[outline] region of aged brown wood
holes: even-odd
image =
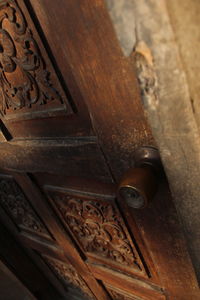
[[[59,293],[52,287],[50,283],[40,271],[27,254],[24,250],[16,241],[10,233],[1,222],[0,227],[0,240],[1,244],[0,251],[0,258],[7,266],[7,267],[11,269],[23,283],[36,297],[44,299],[49,299],[49,297],[54,297],[58,299],[60,298]]]
[[[143,299],[166,299],[166,297],[163,292],[160,288],[159,286],[150,284],[147,282],[141,281],[135,278],[134,279],[126,276],[126,275],[121,274],[120,278],[117,273],[110,270],[105,280],[105,271],[103,267],[97,268],[96,266],[92,266],[91,269],[95,277],[99,279],[104,281],[105,283],[106,288],[109,287],[113,287],[114,290],[119,288],[119,293],[121,294],[128,293],[133,294],[133,290],[134,290],[134,294],[137,298],[137,295]],[[126,283],[127,284],[122,286],[121,281],[126,282]]]
[[[2,17],[0,42],[1,82],[1,110],[2,116],[0,146],[0,218],[9,230],[26,250],[37,265],[63,297],[67,299],[83,298],[100,300],[109,299],[197,299],[197,284],[165,178],[155,199],[141,213],[130,209],[121,197],[116,198],[118,178],[129,168],[134,165],[134,150],[140,146],[155,145],[146,121],[140,99],[135,75],[131,65],[121,52],[106,9],[102,0],[60,0],[59,5],[54,1],[14,1],[8,0],[0,3],[0,13]]]
[[[21,172],[30,172],[28,171],[37,172],[41,171],[57,174],[61,174],[68,176],[79,176],[80,174],[84,177],[90,177],[103,180],[112,181],[109,171],[95,139],[87,138],[80,139],[71,139],[65,138],[65,139],[23,140],[13,140],[7,143],[0,144],[1,154],[0,161],[2,169],[3,168],[20,171]],[[55,164],[52,164],[53,160]]]
[[[152,143],[152,137],[145,119],[141,103],[140,102],[136,79],[129,63],[123,56],[114,33],[108,14],[104,5],[103,1],[94,1],[93,4],[88,1],[68,1],[68,3],[61,1],[60,6],[66,9],[61,10],[55,3],[47,14],[45,8],[48,2],[44,1],[39,2],[30,1],[35,11],[44,33],[59,66],[64,76],[68,79],[69,75],[63,65],[63,58],[70,65],[71,71],[89,109],[94,128],[98,134],[99,140],[103,148],[115,177],[119,175],[128,168],[130,162],[132,162],[132,156],[134,149],[141,145]],[[56,22],[56,27],[49,21],[53,18],[55,20],[63,19],[67,23]],[[74,83],[68,82],[69,87],[74,87]],[[58,48],[56,45],[60,43],[62,39],[62,46]],[[74,25],[74,20],[78,21]],[[128,132],[125,128],[129,128]],[[79,30],[81,27],[81,34]]]
[[[95,280],[89,273],[85,264],[76,250],[70,242],[70,238],[62,231],[56,218],[49,210],[40,194],[40,193],[27,176],[12,174],[12,180],[11,176],[5,175],[1,176],[0,184],[1,186],[1,203],[3,199],[11,199],[5,208],[4,204],[2,213],[1,211],[1,216],[6,223],[9,221],[8,225],[13,232],[15,232],[16,236],[25,246],[35,250],[40,255],[46,254],[51,257],[63,261],[69,261],[74,265],[80,274],[80,278],[84,277],[84,282],[87,282],[86,286],[91,286],[100,299],[109,299],[105,292],[101,288]],[[44,228],[44,222],[40,221],[40,215],[46,224],[46,229],[52,237],[56,237],[56,242],[53,238],[51,242],[47,241],[42,237],[40,228]],[[13,189],[6,186],[6,181],[10,185],[11,179],[17,188]],[[16,232],[16,230],[13,226],[12,222],[18,222],[17,227],[19,226],[20,234]],[[37,207],[41,207],[38,212],[39,216],[32,217],[38,209]],[[6,221],[5,212],[9,215],[10,219]],[[24,201],[15,202],[22,197]],[[62,249],[58,248],[61,243]],[[20,187],[23,187],[23,193],[22,191]],[[26,206],[23,204],[26,200]],[[26,230],[28,225],[28,231]],[[67,254],[68,260],[66,257]],[[82,279],[79,280],[82,282]],[[6,195],[2,194],[6,193]]]

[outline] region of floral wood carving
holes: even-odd
[[[50,238],[50,237],[46,229],[42,223],[39,219],[23,193],[17,183],[10,177],[4,176],[6,177],[0,177],[0,204],[7,212],[14,221],[19,227],[20,229],[35,233]]]
[[[31,31],[22,11],[15,0],[0,1],[0,82],[2,101],[1,113],[4,115],[9,111],[25,108],[30,108],[43,105],[53,100],[63,104],[62,97],[51,80],[52,74],[47,68],[47,62],[44,58],[32,31]]]
[[[45,255],[41,255],[47,264],[59,279],[68,287],[70,286],[74,288],[84,295],[89,296],[89,299],[95,299],[92,293],[84,281],[78,274],[75,269],[71,264],[62,262],[62,261],[53,258]]]
[[[80,197],[73,196],[57,192],[52,192],[48,195],[53,201],[60,212],[67,226],[80,244],[85,252],[91,253],[104,259],[108,259],[118,265],[122,265],[128,267],[133,268],[140,272],[144,271],[141,261],[133,244],[131,241],[123,220],[114,202],[91,199],[87,199]]]

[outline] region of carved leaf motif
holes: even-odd
[[[35,232],[38,234],[43,235],[50,238],[48,233],[46,229],[28,202],[28,201],[18,185],[12,178],[4,178],[0,177],[0,204],[8,213],[13,219],[18,226],[22,229],[26,229],[29,231]]]
[[[36,105],[42,105],[53,100],[63,104],[62,98],[59,93],[54,87],[51,81],[51,74],[46,68],[46,64],[35,39],[20,8],[15,0],[8,0],[0,2],[0,82],[2,101],[1,113],[5,115],[8,110],[14,110],[24,108],[30,108]]]
[[[83,296],[84,295],[89,296],[89,299],[96,299],[93,295],[84,281],[78,274],[75,269],[71,264],[62,262],[62,261],[53,258],[45,255],[41,255],[45,261],[54,272],[57,276],[67,287],[70,286],[79,290]]]
[[[128,267],[135,267],[138,271],[142,271],[142,265],[136,254],[136,251],[128,238],[126,228],[117,208],[113,203],[109,203],[105,201],[91,200],[78,197],[60,194],[54,192],[49,196],[51,197],[61,213],[65,221],[72,232],[82,246],[85,252],[89,252],[102,257],[113,261],[116,263],[124,265]]]

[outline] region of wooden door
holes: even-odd
[[[1,220],[24,248],[30,259],[64,299],[147,299],[197,299],[197,286],[194,272],[186,248],[184,240],[165,177],[163,178],[156,196],[150,205],[141,211],[132,209],[117,196],[117,185],[121,176],[134,164],[133,152],[141,146],[156,146],[144,115],[136,79],[132,65],[123,55],[117,41],[105,6],[102,0],[81,0],[37,1],[7,0],[0,2],[1,27],[0,31],[1,109],[0,204]]]

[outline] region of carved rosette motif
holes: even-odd
[[[122,265],[142,271],[142,264],[133,245],[128,236],[128,233],[123,220],[114,202],[93,199],[89,199],[53,192],[49,195],[60,212],[66,224],[80,244],[85,252],[91,253],[102,258],[111,260],[116,264]]]
[[[8,177],[0,177],[0,204],[7,212],[14,221],[22,230],[26,230],[50,238],[49,234],[44,226],[37,216],[33,209],[28,202],[28,201],[18,185],[12,178]]]
[[[96,299],[93,295],[84,281],[80,276],[72,265],[68,263],[65,263],[61,261],[45,255],[42,255],[42,256],[44,260],[51,269],[56,275],[66,286],[67,287],[72,286],[70,287],[74,288],[79,291],[82,295],[86,296],[86,299]]]
[[[40,106],[50,101],[54,100],[63,103],[62,99],[59,93],[55,88],[51,79],[51,74],[47,69],[46,63],[32,32],[28,25],[26,20],[20,8],[15,0],[0,1],[0,83],[2,100],[1,101],[1,111],[4,116],[8,110],[10,111],[25,108],[31,108],[34,106]]]

